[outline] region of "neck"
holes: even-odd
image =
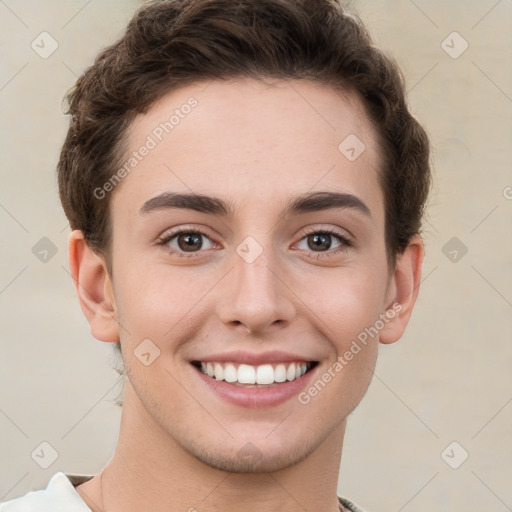
[[[149,416],[127,379],[119,440],[114,456],[102,474],[102,512],[133,512],[146,509],[149,501],[153,512],[195,512],[203,510],[230,512],[239,511],[242,505],[264,512],[279,510],[285,512],[312,510],[319,512],[338,512],[337,485],[345,423],[334,429],[328,437],[303,460],[288,468],[270,473],[230,473],[207,465],[186,451]]]

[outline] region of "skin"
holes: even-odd
[[[92,511],[133,512],[146,509],[149,501],[153,512],[214,511],[239,511],[242,503],[260,512],[309,510],[332,512],[339,510],[336,496],[345,422],[367,390],[376,361],[379,343],[393,343],[403,335],[418,294],[424,250],[420,236],[413,237],[393,270],[387,266],[384,233],[384,199],[378,180],[381,149],[361,103],[352,93],[341,93],[311,81],[274,81],[270,84],[246,78],[226,82],[196,83],[171,92],[132,122],[128,139],[129,152],[138,149],[155,128],[193,95],[199,103],[111,192],[113,277],[108,275],[104,259],[90,250],[79,230],[73,231],[68,242],[70,266],[80,302],[94,337],[105,342],[121,341],[126,372],[124,401],[119,441],[108,467],[77,489]],[[280,405],[255,409],[228,403],[205,387],[189,360],[235,348],[255,353],[282,349],[318,362],[318,378],[349,348],[353,340],[397,302],[402,308],[308,404],[301,404],[295,396]],[[236,209],[230,217],[183,209],[159,209],[146,214],[138,213],[144,202],[164,192],[198,193],[223,199]],[[340,192],[355,195],[369,208],[370,216],[350,207],[282,216],[281,211],[292,197],[309,192]],[[185,253],[183,235],[160,247],[156,240],[179,226],[206,232],[200,248]],[[327,236],[332,248],[316,248],[306,230],[334,229],[353,243],[334,255],[341,242]],[[349,161],[337,147],[350,134],[356,134],[367,149],[354,161]],[[134,356],[134,350],[147,337],[160,349],[160,356],[147,367]],[[256,261],[248,264],[235,250],[248,235],[263,249]],[[258,454],[248,461],[238,454],[250,441]],[[170,248],[189,255],[188,259],[170,253]]]

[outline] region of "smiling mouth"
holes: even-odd
[[[242,363],[192,361],[192,365],[197,368],[200,372],[217,381],[222,381],[236,386],[249,387],[267,387],[300,379],[305,374],[312,370],[318,363],[317,361],[303,362],[278,363],[257,365],[241,364]]]

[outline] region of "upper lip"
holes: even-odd
[[[206,362],[222,362],[226,363],[231,362],[243,364],[255,365],[290,362],[314,362],[314,359],[302,355],[279,351],[270,351],[258,353],[243,351],[231,351],[229,352],[225,352],[213,354],[194,359],[193,361]]]

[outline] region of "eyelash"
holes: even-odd
[[[314,229],[314,228],[307,231],[301,239],[302,240],[312,234],[320,234],[333,236],[342,244],[334,250],[327,252],[313,252],[316,256],[308,256],[316,259],[323,257],[328,257],[333,256],[345,251],[353,245],[351,241],[343,235],[332,229]],[[159,246],[164,246],[177,236],[184,233],[191,234],[199,234],[211,240],[208,234],[198,229],[184,228],[179,228],[176,231],[158,239],[156,244]],[[202,251],[188,253],[181,252],[170,248],[170,254],[186,258],[194,257],[197,253]]]

